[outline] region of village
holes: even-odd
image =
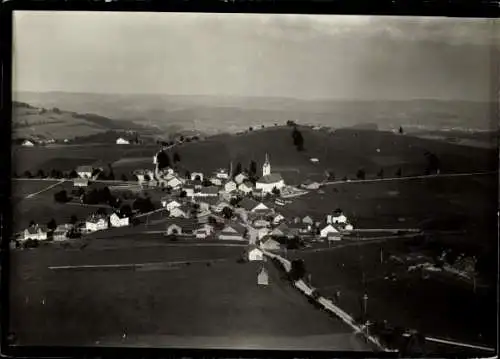
[[[153,156],[154,169],[139,169],[134,172],[137,182],[125,182],[111,186],[106,191],[105,199],[110,196],[110,191],[131,190],[137,194],[152,189],[158,189],[165,193],[160,199],[161,207],[156,209],[151,203],[141,206],[136,203],[132,206],[124,205],[111,211],[104,211],[100,208],[86,219],[57,225],[33,223],[17,235],[17,247],[24,245],[30,247],[36,242],[45,241],[61,242],[92,233],[118,227],[134,226],[152,213],[157,214],[161,211],[161,217],[164,224],[164,235],[170,238],[248,242],[252,246],[270,250],[277,250],[284,246],[294,246],[298,248],[305,238],[309,241],[340,241],[343,234],[353,231],[353,226],[339,208],[324,218],[313,218],[308,215],[301,217],[287,218],[279,212],[279,207],[310,190],[319,188],[319,183],[306,182],[300,189],[286,184],[280,173],[272,172],[270,158],[266,155],[259,178],[253,182],[245,170],[233,171],[231,163],[227,169],[220,169],[211,174],[206,174],[194,171],[183,176],[164,164],[166,153],[163,148]],[[83,203],[94,181],[98,181],[99,173],[103,170],[90,166],[80,166],[74,171],[78,177],[73,179],[73,193]],[[58,192],[54,198],[63,202],[68,195]],[[119,138],[117,144],[125,143]]]

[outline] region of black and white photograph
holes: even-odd
[[[84,11],[29,11],[13,13],[12,68],[12,236],[9,242],[9,328],[3,328],[10,345],[56,347],[264,350],[394,353],[406,355],[476,355],[489,358],[497,354],[498,218],[498,183],[497,65],[500,36],[497,19],[438,17],[232,13]]]

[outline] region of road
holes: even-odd
[[[51,185],[41,190],[34,193],[32,193],[24,197],[24,199],[29,199],[34,197],[37,195],[47,191],[65,182],[67,180],[59,180],[58,182]]]

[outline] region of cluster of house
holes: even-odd
[[[36,143],[37,144],[43,144],[41,145],[48,144],[52,144],[56,142],[54,139],[27,139],[23,141],[21,145],[25,147],[34,147]]]
[[[50,239],[57,241],[67,240],[72,232],[77,232],[82,234],[95,232],[113,227],[122,227],[130,225],[130,218],[118,211],[111,214],[92,213],[85,221],[83,221],[77,224],[71,224],[67,223],[58,225],[55,229],[51,231],[45,226],[36,224],[32,224],[22,232],[17,239],[20,241],[35,240],[42,241]]]

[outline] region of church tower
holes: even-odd
[[[265,163],[264,163],[262,168],[263,174],[263,176],[270,175],[271,173],[271,166],[269,160],[268,154],[266,153]]]

